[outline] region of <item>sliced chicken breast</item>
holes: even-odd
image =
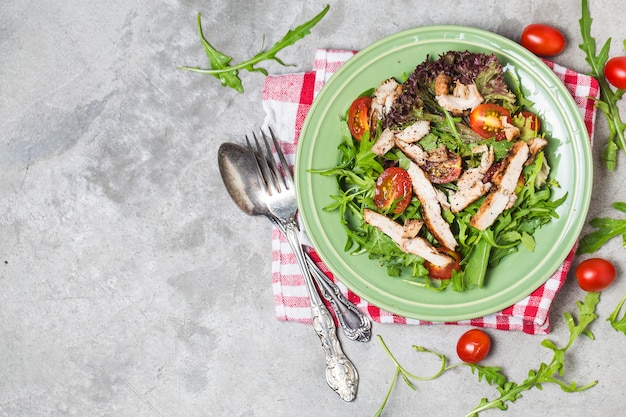
[[[379,229],[393,240],[400,248],[404,252],[417,255],[435,265],[440,267],[444,267],[452,262],[452,259],[448,256],[440,253],[426,240],[420,237],[405,237],[412,234],[415,230],[408,230],[403,226],[382,214],[372,210],[364,209],[363,214],[365,222]],[[416,227],[415,223],[407,226],[411,228]]]
[[[441,245],[448,249],[455,250],[457,243],[455,238],[451,231],[450,226],[442,217],[442,210],[438,198],[438,193],[421,168],[416,163],[411,162],[407,171],[412,180],[413,190],[422,205],[424,222],[431,233]]]

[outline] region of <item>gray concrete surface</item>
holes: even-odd
[[[239,63],[265,45],[273,44],[288,30],[316,15],[327,2],[241,1],[34,1],[4,0],[0,12],[0,415],[10,417],[65,416],[167,417],[234,416],[373,416],[384,397],[395,369],[376,340],[364,345],[344,340],[344,349],[358,367],[361,379],[357,400],[345,404],[325,385],[319,341],[309,326],[275,321],[270,283],[270,224],[263,219],[252,219],[237,211],[223,187],[216,163],[217,148],[224,140],[237,141],[262,122],[262,75],[243,73],[244,95],[222,87],[213,78],[176,70],[179,65],[205,65],[205,57],[196,33],[196,12],[203,12],[206,38]],[[588,67],[579,45],[579,1],[474,1],[460,0],[373,2],[330,0],[331,10],[310,35],[279,55],[292,66],[266,65],[272,75],[310,69],[316,47],[360,49],[386,35],[421,25],[452,24],[476,26],[518,40],[524,26],[537,21],[552,24],[564,31],[570,44],[555,61],[584,73]],[[597,379],[598,385],[585,393],[567,394],[552,384],[526,393],[506,411],[487,411],[485,416],[623,416],[626,335],[613,331],[604,320],[626,292],[624,250],[616,239],[597,254],[615,262],[620,275],[615,285],[603,295],[598,310],[601,318],[593,325],[596,341],[580,340],[568,354],[565,380],[583,383]],[[415,392],[400,383],[392,393],[385,416],[461,416],[495,391],[465,370],[457,369],[434,382],[417,383]],[[411,344],[427,345],[456,360],[454,347],[463,327],[375,325],[374,333],[382,335],[399,358],[417,373],[432,371],[429,361],[412,353]],[[545,337],[492,331],[493,351],[486,363],[501,366],[513,381],[522,381],[530,370],[551,356],[540,344]],[[598,158],[608,128],[600,117],[594,150],[595,186],[589,218],[615,214],[609,204],[625,200],[626,155],[622,155],[617,172],[607,173]],[[622,0],[591,1],[594,34],[600,42],[613,36],[612,55],[621,54],[626,32]],[[553,306],[551,340],[562,346],[569,336],[562,312],[575,310],[575,302],[584,297],[572,274]]]

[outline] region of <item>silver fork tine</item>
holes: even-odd
[[[289,165],[284,155],[273,131],[270,126],[269,128],[270,134],[273,142],[276,149],[277,154],[282,165],[283,170],[286,184],[287,184],[287,188],[293,188],[294,182]]]
[[[272,149],[267,136],[265,132],[261,129],[261,136],[262,136],[267,154],[267,158],[269,161],[269,166],[274,174],[274,178],[276,179],[276,186],[279,192],[284,191],[289,188],[286,182],[285,177],[282,173],[279,166],[276,161],[273,155]],[[275,143],[277,151],[281,150],[280,149],[277,143]]]
[[[269,188],[268,182],[265,175],[264,176],[263,170],[259,161],[259,158],[248,136],[249,135],[245,135],[246,142],[248,151],[249,151],[255,164],[257,177],[260,185],[265,192],[268,193],[270,192],[268,186]],[[258,140],[257,143],[258,146]]]
[[[267,191],[271,196],[279,192],[281,187],[278,181],[279,175],[276,174],[275,164],[271,152],[269,155],[269,164],[268,162],[268,158],[263,150],[260,142],[255,133],[253,133],[256,146],[256,152],[254,152],[257,158],[257,164],[260,168],[263,177],[265,181]]]

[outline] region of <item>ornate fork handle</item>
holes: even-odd
[[[330,303],[336,313],[337,319],[347,337],[352,340],[363,342],[369,341],[371,337],[371,321],[352,303],[346,298],[334,282],[329,279],[308,254],[306,254],[307,262],[323,297]]]
[[[371,332],[372,324],[369,318],[362,312],[351,302],[346,298],[334,282],[322,271],[309,254],[305,252],[306,261],[322,296],[329,302],[334,311],[338,321],[346,336],[351,340],[362,342],[368,342],[371,338]],[[276,218],[270,217],[274,224],[286,236],[285,226]]]
[[[356,368],[343,352],[337,337],[336,328],[332,317],[315,289],[312,276],[307,266],[305,255],[298,237],[298,227],[293,219],[288,219],[282,222],[285,231],[285,235],[294,252],[298,263],[302,271],[311,303],[313,325],[325,352],[327,368],[326,373],[326,379],[329,386],[345,401],[352,401],[356,395],[358,383],[358,374]]]

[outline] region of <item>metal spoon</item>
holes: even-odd
[[[267,217],[280,229],[284,232],[282,225],[269,211],[260,197],[261,190],[250,154],[246,148],[234,143],[226,142],[221,145],[218,151],[218,164],[223,181],[232,199],[243,212],[249,215],[261,215]],[[321,294],[329,303],[333,309],[340,325],[347,337],[352,340],[366,342],[371,339],[371,321],[352,303],[344,296],[334,282],[325,275],[307,253],[306,257],[309,268]]]

